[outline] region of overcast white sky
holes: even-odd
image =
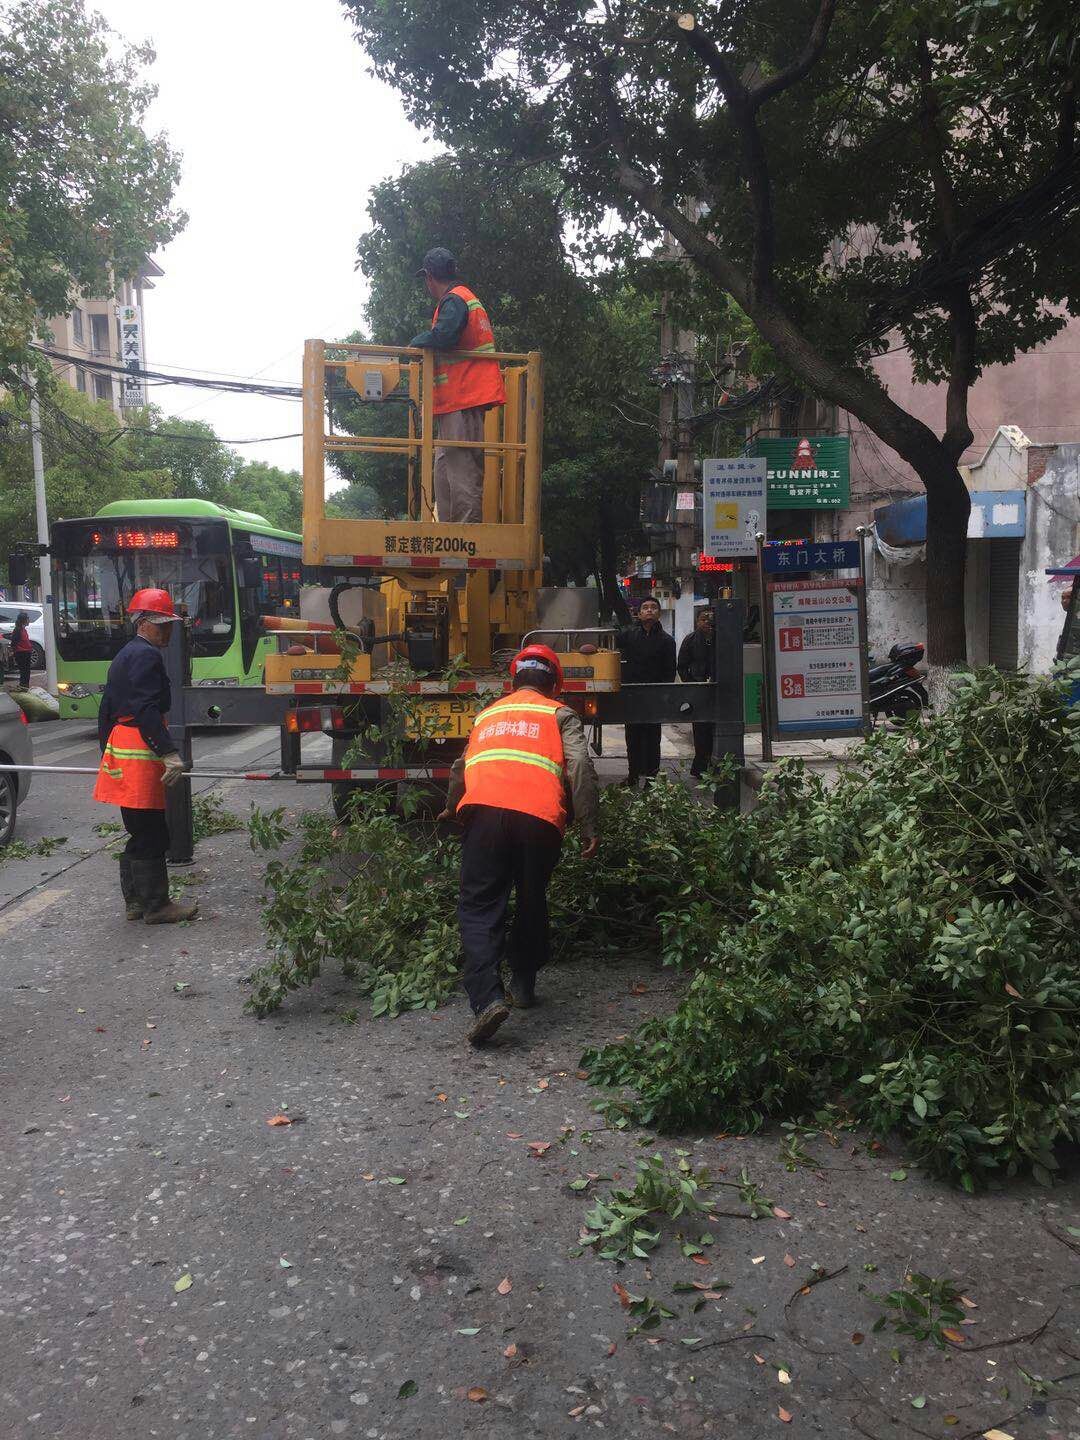
[[[366,282],[353,268],[355,242],[365,225],[365,199],[372,184],[432,150],[407,122],[395,94],[365,73],[366,59],[335,0],[93,0],[112,28],[132,41],[152,40],[158,57],[149,74],[159,90],[148,128],[166,131],[184,158],[178,202],[190,217],[184,232],[155,257],[166,273],[147,297],[145,318],[148,367],[182,367],[299,384],[303,340],[341,336],[360,325]],[[208,421],[225,441],[299,431],[300,403],[162,387],[150,393],[166,412]],[[239,447],[241,453],[292,469],[301,466],[299,439]],[[417,322],[424,323],[426,298],[418,286]]]

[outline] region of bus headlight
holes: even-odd
[[[76,699],[89,698],[95,692],[90,688],[80,683],[64,682],[59,682],[57,686],[58,692],[67,698]]]

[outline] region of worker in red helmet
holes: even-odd
[[[598,786],[580,717],[558,699],[564,678],[558,656],[545,645],[529,645],[511,662],[512,693],[496,700],[477,714],[464,756],[453,765],[446,808],[439,819],[458,819],[464,826],[458,914],[464,958],[463,978],[474,1018],[466,1038],[475,1045],[487,1040],[509,1016],[508,1003],[524,1009],[536,1004],[536,974],[550,956],[546,887],[558,861],[565,829],[572,820],[582,832],[584,857],[592,858],[598,849]],[[499,971],[504,958],[509,962],[510,986],[505,994]],[[516,894],[515,919],[507,935],[507,912],[512,891]]]
[[[191,919],[198,907],[195,903],[176,904],[170,899],[167,860],[170,839],[165,814],[165,789],[181,781],[184,767],[166,724],[172,696],[162,654],[169,641],[170,627],[179,620],[170,596],[164,589],[144,588],[134,593],[127,612],[136,632],[111,662],[99,711],[99,738],[103,753],[94,792],[95,800],[119,806],[128,841],[120,857],[120,878],[127,919],[159,924]]]

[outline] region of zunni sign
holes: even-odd
[[[850,442],[848,436],[758,438],[754,441],[752,453],[766,459],[767,501],[769,509],[848,508],[850,499]]]

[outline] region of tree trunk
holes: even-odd
[[[927,576],[926,581],[927,653],[930,664],[930,688],[932,701],[937,709],[946,700],[950,673],[966,662],[965,571],[970,495],[955,465],[944,459],[932,474],[923,469],[918,470],[927,493]]]

